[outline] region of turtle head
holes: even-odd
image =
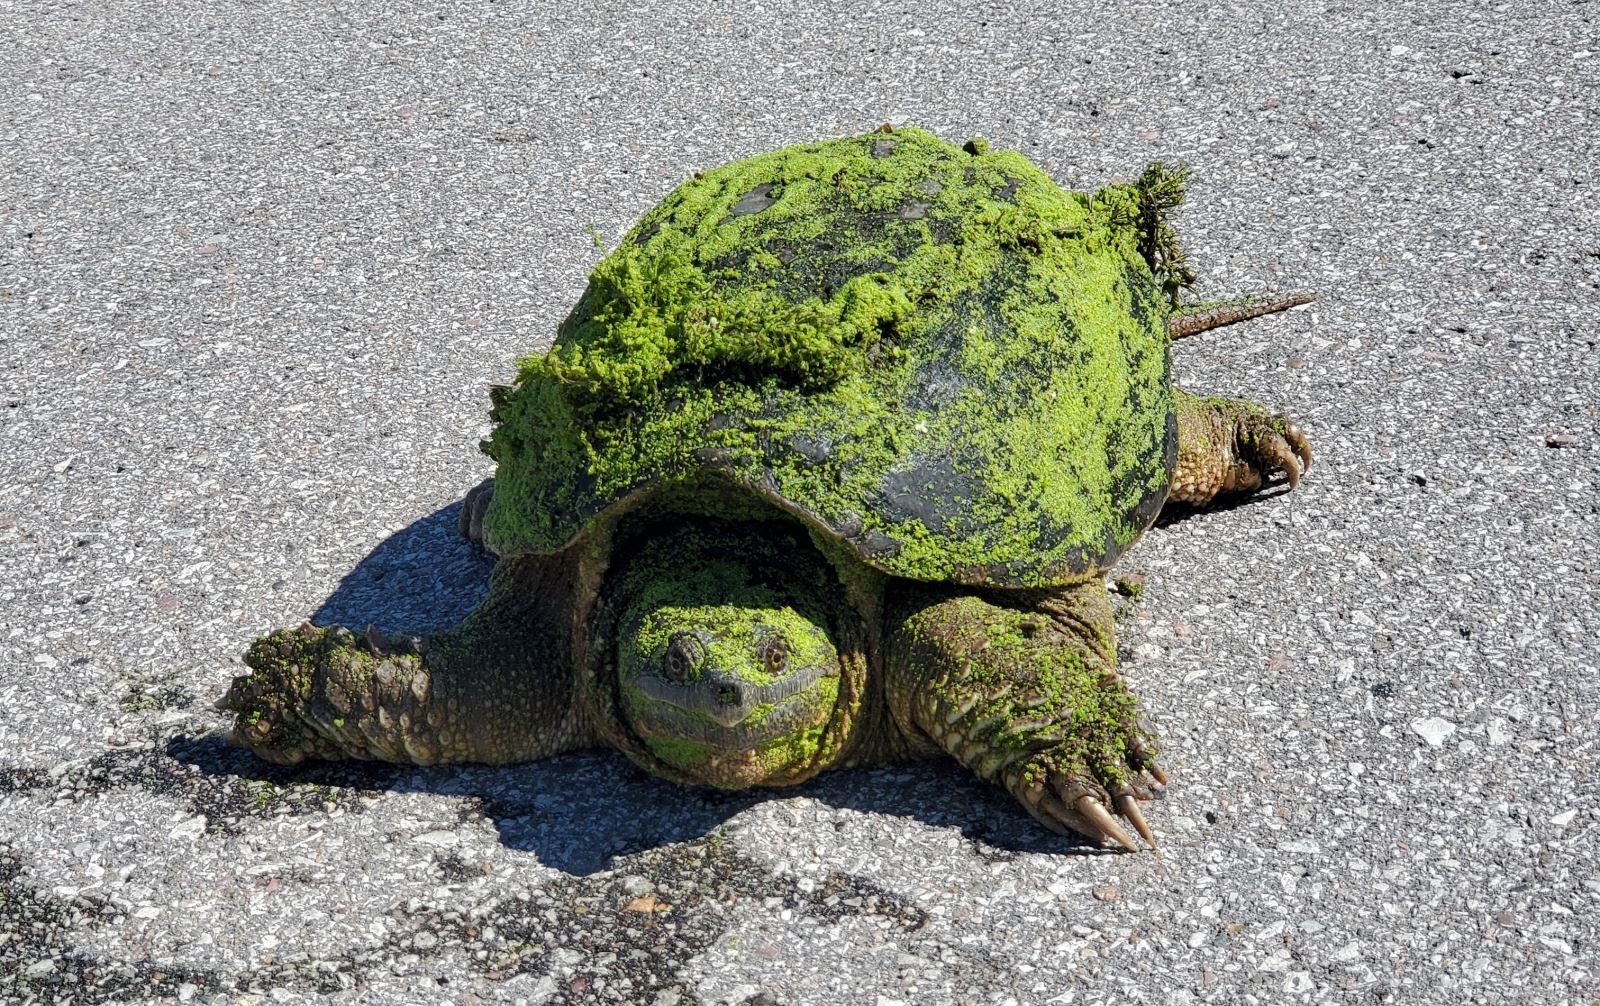
[[[743,525],[700,524],[648,542],[631,560],[622,578],[616,668],[621,724],[660,765],[646,765],[695,782],[727,788],[796,781],[825,766],[828,753],[837,749],[842,717],[835,716],[841,692],[841,660],[828,619],[828,569],[814,551]]]

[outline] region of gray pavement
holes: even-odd
[[[1600,998],[1600,466],[1599,24],[1587,3],[1166,3],[725,5],[203,3],[111,0],[87,4],[0,1],[0,1002],[273,1003],[1591,1003]],[[1159,157],[1194,167],[1191,203],[1177,220],[1211,294],[1316,289],[1315,306],[1181,344],[1177,364],[1187,387],[1260,399],[1303,419],[1319,461],[1297,493],[1158,527],[1123,563],[1149,585],[1119,623],[1127,669],[1167,739],[1171,792],[1150,810],[1164,856],[1104,854],[1047,836],[1003,796],[937,765],[832,774],[797,791],[731,795],[682,791],[601,752],[515,769],[270,768],[222,745],[211,707],[254,634],[309,617],[423,629],[455,620],[482,592],[487,562],[452,535],[455,500],[485,474],[486,387],[549,337],[605,245],[691,171],[793,142],[863,131],[886,120],[1021,149],[1068,187],[1093,188]]]

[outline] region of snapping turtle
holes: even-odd
[[[234,737],[271,761],[350,757],[410,762],[521,762],[587,746],[614,746],[647,770],[682,782],[730,788],[797,783],[826,768],[947,754],[1010,792],[1045,826],[1135,848],[1119,816],[1154,844],[1137,802],[1166,780],[1116,662],[1105,571],[1171,501],[1198,506],[1282,476],[1292,488],[1312,455],[1292,422],[1246,401],[1193,397],[1170,386],[1170,339],[1305,302],[1303,297],[1180,306],[1179,293],[1192,279],[1165,217],[1182,200],[1184,173],[1153,165],[1134,183],[1066,193],[1021,155],[887,127],[868,135],[792,147],[698,174],[656,205],[600,264],[548,353],[524,360],[515,385],[491,390],[496,477],[467,496],[461,529],[499,556],[486,600],[460,626],[422,639],[304,626],[259,638],[219,707],[238,713]]]

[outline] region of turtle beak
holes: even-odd
[[[703,675],[704,687],[711,691],[714,698],[702,711],[724,727],[732,727],[748,717],[753,709],[746,700],[747,693],[746,684],[737,677],[720,671],[712,670]]]

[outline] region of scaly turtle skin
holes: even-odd
[[[272,761],[349,757],[425,763],[526,761],[585,746],[614,746],[646,769],[686,783],[731,787],[793,784],[827,768],[947,754],[1014,794],[1047,827],[1134,846],[1113,811],[1154,844],[1136,802],[1165,778],[1118,669],[1103,573],[1171,501],[1200,506],[1283,475],[1293,487],[1311,451],[1291,422],[1247,402],[1193,397],[1170,386],[1170,339],[1304,302],[1301,298],[1181,306],[1177,294],[1192,280],[1165,217],[1181,200],[1184,174],[1153,165],[1136,183],[1067,193],[1020,155],[888,127],[870,135],[789,148],[696,175],[651,210],[597,269],[550,351],[524,361],[515,387],[493,389],[495,479],[468,495],[461,529],[500,556],[486,601],[456,629],[404,642],[307,625],[258,639],[221,706],[238,714],[235,737]]]

